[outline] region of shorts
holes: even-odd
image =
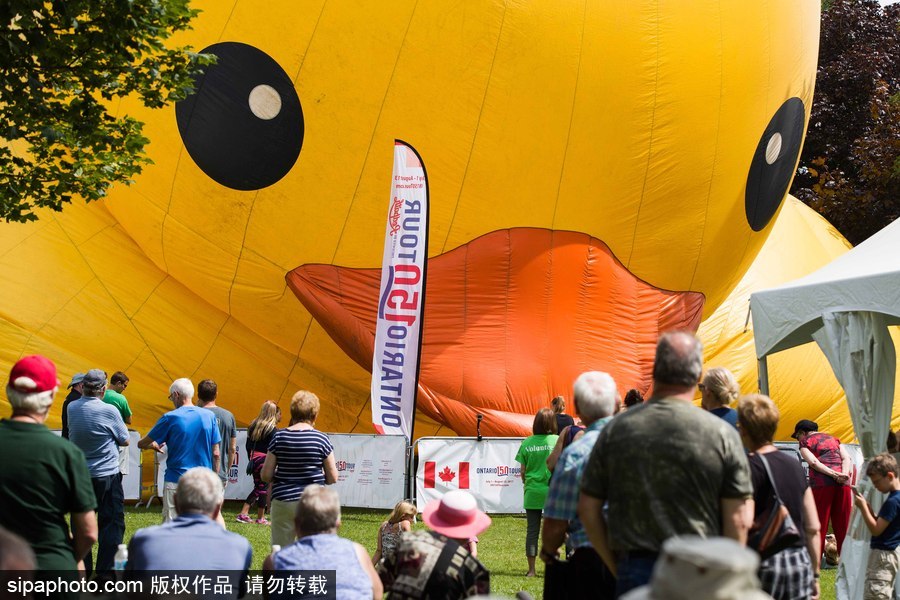
[[[867,565],[866,576],[864,588],[864,600],[893,600],[894,583],[900,564],[900,548],[893,550],[871,549]]]
[[[811,595],[813,579],[812,567],[807,548],[803,547],[792,547],[785,549],[762,561],[758,570],[758,574],[763,590],[777,600],[784,599],[808,599]]]
[[[271,523],[271,544],[278,545],[284,548],[291,544],[296,540],[295,520],[299,500],[289,501],[283,501],[272,498],[270,515]]]
[[[162,516],[163,514],[163,523],[169,522],[178,516],[175,507],[174,497],[177,486],[177,483],[173,482],[165,482],[164,486],[163,497]]]

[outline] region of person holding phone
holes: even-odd
[[[900,564],[900,556],[897,551],[900,546],[900,473],[897,462],[891,454],[883,453],[876,456],[867,464],[866,473],[872,483],[877,490],[888,495],[877,515],[862,495],[854,489],[855,495],[854,500],[867,527],[872,535],[867,566],[864,596],[865,600],[891,600],[893,596],[894,584]]]

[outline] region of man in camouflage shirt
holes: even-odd
[[[431,531],[404,532],[395,551],[387,553],[376,569],[390,598],[394,600],[447,599],[465,598],[489,593],[489,571],[457,541]]]
[[[752,517],[748,502],[753,497],[748,463],[738,434],[731,425],[694,405],[693,401],[702,371],[702,345],[693,335],[683,332],[665,333],[659,340],[653,372],[653,395],[647,402],[616,417],[601,432],[588,461],[582,481],[578,512],[592,545],[616,577],[618,596],[648,582],[663,542],[675,535],[726,536],[745,544]],[[604,516],[602,508],[607,501],[608,513]]]
[[[398,546],[386,552],[376,568],[389,600],[452,600],[490,594],[489,571],[467,550],[468,543],[489,526],[492,520],[478,508],[476,499],[466,490],[452,490],[441,498],[430,501],[423,511],[423,519],[432,531],[402,532]]]

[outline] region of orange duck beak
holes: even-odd
[[[634,387],[646,392],[650,386],[655,347],[660,332],[676,329],[697,331],[705,298],[698,292],[675,292],[656,288],[633,276],[602,241],[581,233],[532,228],[517,228],[491,232],[449,252],[429,259],[423,325],[423,338],[417,408],[432,419],[453,429],[459,435],[474,435],[476,415],[483,413],[482,434],[492,436],[530,436],[534,413],[559,392],[571,390],[572,381],[583,371],[600,370],[612,374],[621,389]],[[285,275],[289,287],[342,350],[363,368],[371,371],[381,268],[356,269],[329,265],[302,265]]]

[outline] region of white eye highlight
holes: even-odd
[[[269,85],[262,84],[254,87],[249,96],[248,100],[249,106],[253,114],[260,119],[265,120],[270,120],[276,117],[280,113],[282,106],[282,101],[278,92]]]
[[[782,135],[777,132],[772,135],[767,144],[765,155],[766,164],[772,165],[778,158],[781,152],[782,146]]]

